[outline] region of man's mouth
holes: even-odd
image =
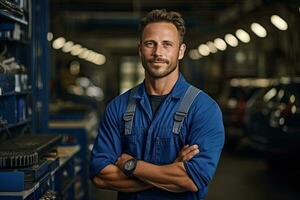
[[[159,59],[157,60],[150,60],[150,63],[160,64],[161,63],[168,63],[168,61],[166,60]]]

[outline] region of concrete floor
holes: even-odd
[[[214,179],[211,184],[206,200],[300,200],[300,168],[291,170],[287,165],[285,168],[270,169],[264,159],[252,152],[241,147],[233,151],[224,150]],[[92,199],[111,200],[116,199],[116,192],[96,189],[92,189]]]
[[[300,170],[290,169],[289,166],[273,169],[272,170],[265,160],[248,152],[230,152],[224,151],[221,159],[214,179],[210,187],[206,200],[284,200],[300,200],[300,185],[299,181],[300,175]]]

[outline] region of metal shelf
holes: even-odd
[[[0,38],[0,42],[5,42],[18,43],[23,45],[27,45],[30,44],[30,41],[26,40],[20,40],[9,38]]]
[[[20,18],[14,16],[10,14],[3,10],[0,10],[0,17],[4,17],[5,18],[19,23],[23,25],[28,25],[28,22]]]
[[[57,150],[60,152],[58,156],[60,161],[58,167],[52,171],[45,174],[39,181],[35,183],[31,186],[23,191],[17,192],[0,192],[0,199],[3,199],[3,195],[5,197],[19,197],[25,200],[28,196],[37,191],[44,179],[47,178],[51,181],[51,178],[55,176],[56,172],[60,169],[74,157],[76,153],[80,150],[80,146],[78,145],[74,145],[76,146],[59,146]],[[62,194],[66,194],[71,187],[73,186],[76,181],[76,177],[72,177],[65,180],[64,179],[64,183],[62,186]],[[61,181],[63,180],[58,180]]]
[[[5,131],[5,130],[13,128],[24,125],[30,122],[31,120],[31,118],[28,119],[23,121],[22,121],[12,124],[8,124],[7,126],[0,128],[0,132]]]
[[[15,92],[16,91],[12,92],[5,93],[1,95],[0,96],[1,97],[10,96],[17,95],[15,96],[20,95],[27,95],[32,93],[32,92],[28,90],[29,91]]]

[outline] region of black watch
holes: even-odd
[[[137,160],[133,158],[134,159],[130,159],[128,160],[124,163],[123,170],[124,174],[128,176],[129,177],[133,177],[133,173],[135,169],[137,164]]]

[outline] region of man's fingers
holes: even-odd
[[[197,153],[199,153],[198,145],[194,145],[190,146],[189,145],[185,145],[181,150],[178,155],[175,161],[173,162],[178,162],[187,161],[194,157]]]
[[[190,146],[184,149],[180,154],[183,156],[185,156],[195,150],[198,149],[198,145],[193,145],[191,146]]]
[[[191,159],[197,154],[199,153],[199,149],[194,149],[194,150],[190,152],[183,157],[183,161],[187,161]]]
[[[181,149],[180,153],[181,153],[189,147],[188,143],[187,145],[186,145]]]

